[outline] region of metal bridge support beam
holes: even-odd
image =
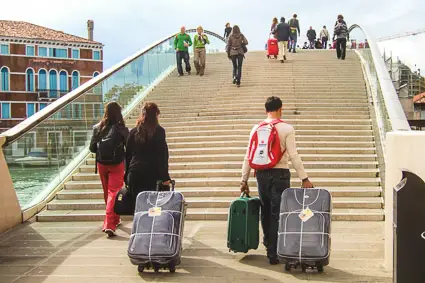
[[[9,171],[7,163],[2,150],[0,150],[0,229],[0,233],[4,232],[14,227],[22,222],[22,216],[21,209],[19,203]],[[1,149],[6,140],[6,138],[0,135],[0,149]]]

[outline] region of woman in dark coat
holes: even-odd
[[[157,181],[161,181],[165,185],[169,185],[170,179],[168,168],[168,161],[169,157],[168,148],[166,141],[166,136],[164,128],[159,125],[158,118],[160,112],[158,106],[154,103],[147,103],[143,106],[141,117],[138,119],[136,127],[131,130],[127,141],[126,150],[126,157],[127,167],[125,180],[128,187],[132,190],[134,195],[144,191],[152,191],[156,190]]]
[[[233,64],[233,83],[240,87],[241,84],[242,66],[245,52],[247,51],[246,46],[248,42],[245,36],[241,32],[239,26],[235,25],[230,36],[229,37],[226,48],[226,51]]]

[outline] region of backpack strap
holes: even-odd
[[[280,119],[276,119],[270,122],[262,121],[263,122],[259,123],[258,128],[259,128],[266,125],[270,125],[274,126],[280,123],[284,123],[284,121]]]

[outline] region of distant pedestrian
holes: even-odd
[[[277,38],[277,33],[276,35],[275,30],[278,24],[278,20],[277,17],[274,17],[272,21],[271,30],[270,28],[270,33],[274,35],[275,38]]]
[[[320,38],[322,41],[323,49],[326,49],[327,48],[327,44],[330,38],[329,33],[326,27],[327,26],[323,26],[323,28],[320,33]]]
[[[225,42],[227,43],[229,37],[232,31],[232,26],[231,28],[230,23],[226,23],[225,28],[224,34]]]
[[[232,61],[233,65],[233,83],[240,87],[241,84],[242,66],[245,52],[247,51],[246,46],[248,42],[245,36],[241,32],[239,26],[235,25],[233,28],[232,33],[230,34],[226,49],[228,56]]]
[[[310,44],[310,49],[314,49],[316,37],[316,32],[312,27],[311,25],[309,29],[307,32],[307,34],[306,34]]]
[[[192,41],[190,35],[186,34],[186,30],[184,26],[182,27],[181,28],[181,32],[177,35],[175,36],[174,43],[174,47],[176,51],[177,66],[179,77],[184,75],[182,65],[182,60],[184,60],[185,64],[185,68],[188,75],[191,73],[190,58],[188,50],[188,47],[192,45]]]
[[[194,37],[193,43],[194,49],[194,63],[196,70],[196,75],[204,76],[202,75],[204,75],[206,60],[206,44],[210,43],[207,35],[203,33],[203,29],[200,25],[197,29],[197,33]]]
[[[296,53],[297,39],[297,33],[299,37],[300,35],[300,30],[299,21],[297,18],[297,14],[294,14],[293,17],[288,23],[289,24],[291,33],[290,32],[291,47],[290,52]]]
[[[343,15],[338,15],[338,18],[337,23],[334,28],[334,34],[333,38],[336,39],[337,58],[340,59],[345,60],[346,54],[347,40],[349,40],[349,35],[347,25],[344,19]]]
[[[285,54],[287,47],[288,42],[290,35],[290,29],[289,24],[286,23],[284,17],[281,17],[280,23],[277,25],[273,32],[277,38],[279,46],[279,57],[282,64],[287,59]]]
[[[302,49],[306,50],[304,49],[309,49],[309,46],[307,42],[304,42],[304,44],[302,48]]]

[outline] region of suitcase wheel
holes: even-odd
[[[323,273],[324,271],[324,267],[322,265],[318,265],[317,268],[317,269],[319,273]]]
[[[277,56],[275,54],[274,59],[277,59]]]
[[[159,273],[160,267],[157,265],[154,266],[154,271],[155,273]]]
[[[288,263],[286,263],[285,266],[285,271],[290,272],[291,270],[291,265]]]
[[[176,268],[175,265],[171,264],[170,263],[169,268],[170,273],[175,273],[176,272]]]
[[[139,273],[143,273],[145,268],[143,265],[139,265],[138,267],[138,271]]]
[[[267,55],[267,58],[270,59],[270,57],[271,56]]]

